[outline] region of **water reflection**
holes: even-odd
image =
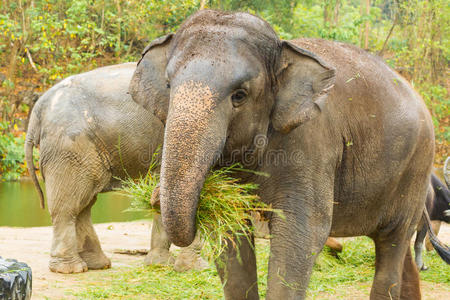
[[[30,227],[41,226],[47,226],[51,225],[51,220],[47,209],[43,210],[40,208],[38,195],[31,181],[22,181],[20,182],[0,182],[0,226]],[[92,218],[94,223],[115,222],[128,221],[146,218],[145,212],[122,212],[129,207],[130,198],[116,192],[110,193],[99,194],[98,199],[92,210]]]

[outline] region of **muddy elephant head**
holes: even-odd
[[[304,122],[318,116],[325,103],[326,96],[334,82],[334,70],[326,65],[314,54],[299,48],[287,41],[281,41],[271,27],[262,19],[246,13],[230,13],[205,10],[197,13],[186,20],[177,32],[153,41],[145,50],[130,85],[130,91],[134,100],[150,110],[165,123],[165,137],[162,157],[160,191],[161,211],[165,228],[172,242],[179,246],[188,246],[195,237],[195,219],[199,195],[208,171],[216,163],[219,156],[232,157],[235,162],[242,160],[239,149],[253,149],[255,137],[266,136],[271,129],[286,134]]]

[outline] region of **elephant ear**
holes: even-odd
[[[302,49],[287,41],[283,41],[280,62],[280,66],[277,75],[279,86],[278,91],[275,97],[275,106],[272,115],[272,122],[274,129],[286,133],[297,127],[303,123],[316,117],[324,107],[326,98],[335,81],[335,70],[326,64],[314,54],[306,50]]]
[[[165,75],[167,62],[167,54],[173,34],[169,34],[152,41],[144,50],[131,80],[129,90],[134,101],[139,104],[152,113],[164,123],[166,119],[170,94],[170,89],[167,84]]]

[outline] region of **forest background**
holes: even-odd
[[[206,8],[246,11],[260,16],[269,22],[284,40],[299,37],[315,37],[351,43],[381,57],[393,68],[407,79],[422,96],[432,114],[436,136],[436,166],[440,166],[448,155],[450,138],[449,87],[449,62],[450,54],[449,35],[450,5],[447,0],[323,0],[279,0],[275,1],[261,0],[128,0],[0,0],[0,181],[15,180],[26,174],[23,147],[28,116],[33,105],[40,95],[57,82],[65,77],[106,65],[138,60],[142,49],[153,39],[176,30],[186,17],[198,10]]]

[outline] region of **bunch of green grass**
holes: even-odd
[[[122,180],[122,187],[120,190],[128,196],[132,198],[130,206],[126,211],[146,211],[150,214],[159,213],[159,207],[152,207],[150,201],[152,194],[154,190],[157,186],[159,182],[159,173],[155,172],[158,166],[158,154],[159,153],[155,152],[152,157],[151,163],[148,171],[146,176],[135,179],[129,178]]]
[[[280,212],[269,207],[260,201],[258,196],[254,193],[258,186],[257,184],[249,183],[242,183],[237,179],[232,177],[232,174],[237,171],[246,171],[238,164],[216,170],[210,172],[206,179],[200,194],[198,208],[196,216],[196,224],[201,238],[205,241],[202,251],[203,256],[210,261],[217,259],[231,241],[235,247],[233,236],[242,236],[249,239],[254,228],[250,220],[252,211],[272,211],[280,214]],[[123,187],[126,194],[133,198],[130,209],[134,211],[139,210],[143,210],[155,213],[160,213],[159,207],[152,207],[150,201],[152,193],[159,183],[159,175],[154,171],[157,166],[154,159],[146,176],[137,180],[129,179],[123,182]]]

